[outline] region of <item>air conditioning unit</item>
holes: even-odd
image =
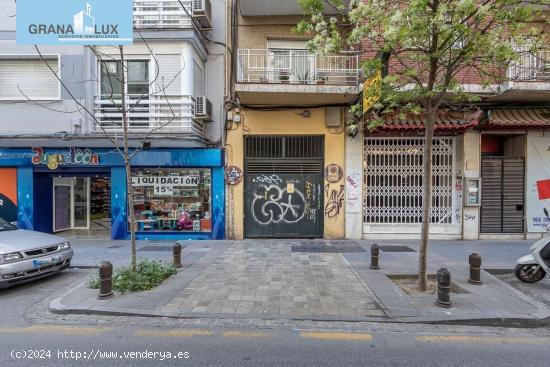
[[[211,14],[211,4],[210,0],[192,0],[192,15],[194,19],[196,19],[202,28],[212,28]]]
[[[195,110],[195,117],[196,119],[208,122],[212,121],[212,105],[210,101],[208,100],[206,96],[198,96],[200,97],[196,97]]]

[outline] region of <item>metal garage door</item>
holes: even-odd
[[[323,137],[277,137],[255,136],[245,138],[245,236],[249,238],[296,238],[300,237],[313,238],[323,237],[323,177],[322,172],[323,166],[324,144]]]
[[[483,157],[482,162],[482,189],[481,212],[481,233],[524,233],[524,158]]]

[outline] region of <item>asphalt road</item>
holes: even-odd
[[[143,328],[38,325],[24,328],[0,328],[0,366],[74,366],[81,365],[114,366],[184,366],[355,366],[515,366],[519,365],[538,366],[548,366],[550,337],[526,337],[479,335],[414,334],[402,333],[360,333],[278,330],[238,330]]]
[[[174,320],[164,319],[157,324],[144,322],[140,324],[99,318],[95,321],[88,317],[70,318],[60,316],[45,323],[35,323],[36,319],[27,317],[29,312],[36,312],[37,305],[45,305],[48,298],[77,281],[83,281],[90,271],[70,270],[52,278],[6,290],[0,290],[0,366],[178,366],[392,366],[438,366],[506,366],[527,365],[531,367],[549,366],[550,330],[499,329],[444,326],[419,326],[375,324],[366,331],[330,331],[326,329],[312,327],[270,329],[221,327],[183,326]]]

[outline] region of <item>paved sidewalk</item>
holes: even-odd
[[[468,275],[468,254],[478,251],[484,258],[483,269],[512,269],[516,258],[526,253],[532,241],[487,242],[483,241],[435,241],[430,245],[429,272],[433,274],[439,267],[446,267],[451,271],[453,283],[465,292],[453,296],[453,308],[445,309],[435,306],[435,294],[405,295],[388,276],[417,273],[418,255],[416,241],[378,241],[382,245],[390,246],[381,252],[381,271],[369,270],[371,241],[306,241],[309,251],[300,240],[186,241],[183,251],[184,268],[151,292],[132,292],[116,296],[109,300],[97,300],[97,290],[90,290],[83,282],[50,303],[50,310],[59,313],[158,316],[189,318],[356,321],[414,322],[513,326],[531,326],[550,325],[550,310],[544,303],[520,292],[488,272],[482,272],[483,285],[472,285],[466,282]],[[99,263],[98,257],[111,259],[117,267],[128,259],[128,244],[121,241],[109,243],[75,243],[75,265]],[[170,259],[170,243],[139,241],[137,256]],[[393,252],[392,246],[409,246],[409,252]],[[298,252],[290,251],[293,245],[298,247]]]

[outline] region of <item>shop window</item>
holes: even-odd
[[[210,169],[180,168],[163,168],[159,169],[147,168],[132,169],[132,183],[135,195],[134,199],[135,229],[140,232],[149,231],[211,232],[211,174]]]

